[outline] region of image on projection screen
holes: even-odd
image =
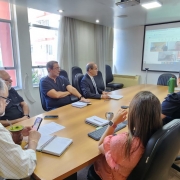
[[[180,22],[176,23],[172,23],[155,25],[147,26],[145,27],[144,48],[142,64],[142,70],[145,70],[145,68],[149,68],[149,70],[156,71],[162,71],[179,72],[180,70]]]

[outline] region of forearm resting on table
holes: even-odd
[[[24,117],[13,120],[9,120],[11,124],[13,124],[17,123],[26,119],[28,119],[27,116],[22,116]],[[5,125],[5,127],[10,125],[8,121],[6,120],[0,120],[0,122],[4,127]]]
[[[61,91],[57,91],[53,89],[51,90],[46,94],[51,98],[58,98],[56,99],[61,98],[62,98],[67,96],[71,94],[71,93],[67,91],[63,92]]]

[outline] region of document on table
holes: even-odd
[[[109,94],[108,97],[109,95],[111,99],[119,100],[120,99],[124,97],[121,95],[117,95]]]
[[[52,122],[41,126],[40,127],[38,131],[39,131],[41,135],[49,135],[56,132],[65,128],[65,127],[54,122]]]

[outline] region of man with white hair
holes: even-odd
[[[2,78],[5,82],[8,88],[9,93],[8,98],[11,99],[11,100],[7,106],[6,105],[5,114],[1,117],[0,118],[0,123],[4,125],[4,126],[8,126],[9,125],[6,120],[7,119],[11,121],[11,124],[17,123],[23,120],[29,119],[29,110],[28,106],[24,101],[23,99],[17,92],[13,87],[12,89],[12,80],[9,74],[4,70],[0,70],[0,78]]]
[[[10,132],[0,123],[0,176],[7,179],[21,179],[30,176],[33,172],[36,166],[36,161],[37,161],[36,157],[36,153],[35,151],[40,137],[40,133],[34,130],[33,131],[31,127],[26,127],[22,130],[22,134],[25,136],[29,136],[28,139],[28,148],[27,150],[23,150],[20,146],[14,143]],[[3,116],[5,113],[5,109],[7,105],[10,101],[11,100],[7,98],[8,96],[8,89],[6,85],[2,79],[0,77],[0,116]]]

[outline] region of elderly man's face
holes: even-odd
[[[0,75],[3,77],[1,77],[5,82],[8,88],[8,90],[10,90],[12,85],[12,80],[9,74],[5,71],[3,71],[5,72]]]
[[[5,113],[5,109],[7,105],[7,100],[6,99],[8,96],[8,89],[6,85],[4,83],[5,89],[4,87],[4,92],[3,90],[1,91],[0,92],[0,116],[3,116]]]

